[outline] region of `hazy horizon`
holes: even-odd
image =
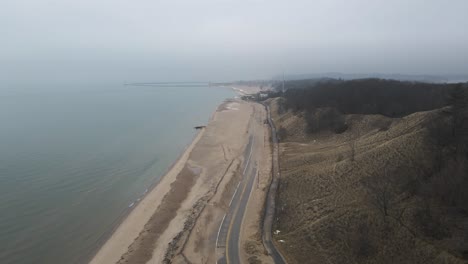
[[[6,0],[0,10],[0,31],[4,37],[0,51],[0,81],[36,80],[51,79],[65,81],[103,79],[136,80],[201,80],[222,81],[242,79],[266,79],[283,72],[287,74],[336,72],[349,73],[420,74],[440,75],[468,73],[468,19],[465,13],[468,8],[468,2],[461,0],[447,2],[439,0],[421,1],[374,1],[368,0],[336,1],[250,1],[212,0],[190,1],[142,1],[106,0],[97,1],[45,0]]]
[[[63,86],[63,91],[50,91],[38,84],[31,87],[34,92],[24,92],[18,89],[8,92],[0,88],[0,120],[2,127],[0,134],[0,222],[0,264],[27,264],[36,263],[59,264],[85,263],[102,244],[117,225],[163,175],[191,141],[197,133],[192,126],[206,123],[219,104],[226,98],[233,97],[235,93],[228,89],[217,89],[205,86],[194,89],[187,87],[139,87],[112,85],[96,85],[83,88],[79,85],[73,87]]]

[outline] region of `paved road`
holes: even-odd
[[[272,236],[272,228],[275,211],[276,194],[277,192],[279,178],[280,174],[279,165],[279,159],[278,161],[279,152],[277,135],[275,127],[271,119],[270,110],[268,106],[266,106],[267,112],[267,118],[271,131],[272,142],[273,146],[272,161],[272,180],[267,196],[263,227],[263,236],[262,234],[263,243],[270,256],[274,259],[274,263],[281,264],[286,263],[285,259],[277,249],[274,244]]]
[[[240,234],[245,212],[250,195],[254,185],[257,174],[256,160],[259,155],[256,150],[256,143],[258,140],[255,133],[261,132],[263,138],[263,132],[258,130],[258,124],[261,123],[260,119],[255,115],[259,115],[255,112],[250,121],[249,130],[249,139],[244,154],[244,160],[242,168],[242,177],[231,199],[228,212],[225,215],[218,231],[216,243],[217,263],[220,264],[229,263],[234,264],[241,263],[240,256]]]
[[[222,222],[218,232],[216,245],[219,258],[217,262],[218,264],[229,263],[241,263],[239,253],[240,236],[242,223],[247,205],[255,180],[257,170],[256,166],[252,161],[252,155],[255,142],[254,137],[250,135],[248,144],[246,148],[242,178],[237,187],[229,205],[229,209]]]
[[[228,212],[224,216],[217,235],[216,244],[217,264],[236,264],[241,263],[239,245],[240,247],[240,234],[245,212],[257,175],[256,158],[260,156],[256,151],[256,136],[258,137],[257,141],[263,140],[263,129],[261,117],[254,113],[249,126],[249,140],[244,153],[244,159],[242,177],[231,199]],[[274,213],[274,199],[278,183],[278,177],[274,177],[268,193],[264,227],[263,232],[263,241],[267,250],[272,257],[275,263],[281,264],[286,263],[281,255],[275,247],[272,240],[271,233],[271,229]],[[278,154],[276,131],[270,117],[268,111],[268,120],[272,129],[272,136],[275,150],[273,158],[273,173],[279,173],[277,154]],[[259,135],[254,134],[258,131]],[[257,118],[257,123],[254,122]]]

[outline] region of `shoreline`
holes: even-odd
[[[150,186],[144,196],[131,207],[120,219],[116,220],[115,227],[108,232],[105,236],[103,235],[102,240],[93,252],[89,253],[89,257],[85,258],[86,263],[95,264],[117,263],[123,260],[124,256],[133,251],[133,244],[145,230],[146,225],[158,210],[165,202],[166,195],[170,193],[173,185],[177,180],[178,175],[182,172],[188,163],[191,153],[205,133],[206,127],[196,133],[191,142],[185,148],[174,162],[170,165],[162,176]],[[222,106],[235,98],[229,97],[222,101],[213,111],[209,117],[207,125],[212,122]]]
[[[175,160],[167,169],[160,178],[148,187],[145,194],[139,201],[135,201],[132,207],[116,221],[115,227],[110,230],[107,234],[102,237],[102,240],[96,248],[89,256],[85,258],[85,263],[95,264],[108,263],[116,263],[127,250],[136,238],[144,226],[158,206],[154,206],[154,202],[160,204],[165,193],[162,187],[167,187],[165,190],[169,190],[170,183],[168,177],[174,178],[178,175],[185,165],[193,149],[204,133],[204,129],[197,132],[190,142]],[[211,115],[208,122],[210,122],[216,112],[216,109]],[[117,249],[125,249],[119,253],[115,252]],[[138,227],[130,224],[137,222]],[[155,208],[151,211],[150,206]],[[141,217],[136,218],[137,214]],[[143,216],[146,221],[141,219]],[[155,193],[158,189],[159,193]],[[153,205],[149,204],[153,201]],[[124,247],[127,243],[128,245]]]
[[[104,246],[111,238],[112,236],[123,223],[126,219],[143,201],[156,187],[163,179],[174,167],[179,161],[186,152],[191,146],[192,144],[196,144],[195,140],[199,140],[197,138],[202,131],[197,131],[190,141],[184,148],[176,158],[167,168],[161,175],[161,177],[150,184],[143,194],[136,200],[129,204],[124,213],[117,218],[112,224],[113,228],[101,236],[98,241],[97,245],[88,255],[83,257],[82,260],[86,263],[90,263]]]

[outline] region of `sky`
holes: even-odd
[[[468,0],[291,0],[63,0],[2,0],[0,4],[0,80],[35,79],[59,79],[70,80],[102,78],[123,81],[223,81],[243,79],[268,79],[281,73],[294,74],[332,72],[355,73],[448,74],[463,74],[468,72]]]

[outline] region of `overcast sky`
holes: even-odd
[[[0,75],[1,79],[50,77],[75,78],[104,78],[134,80],[222,80],[268,78],[284,71],[286,74],[331,72],[358,73],[455,74],[468,72],[468,0],[287,0],[112,0],[2,0],[0,4]]]

